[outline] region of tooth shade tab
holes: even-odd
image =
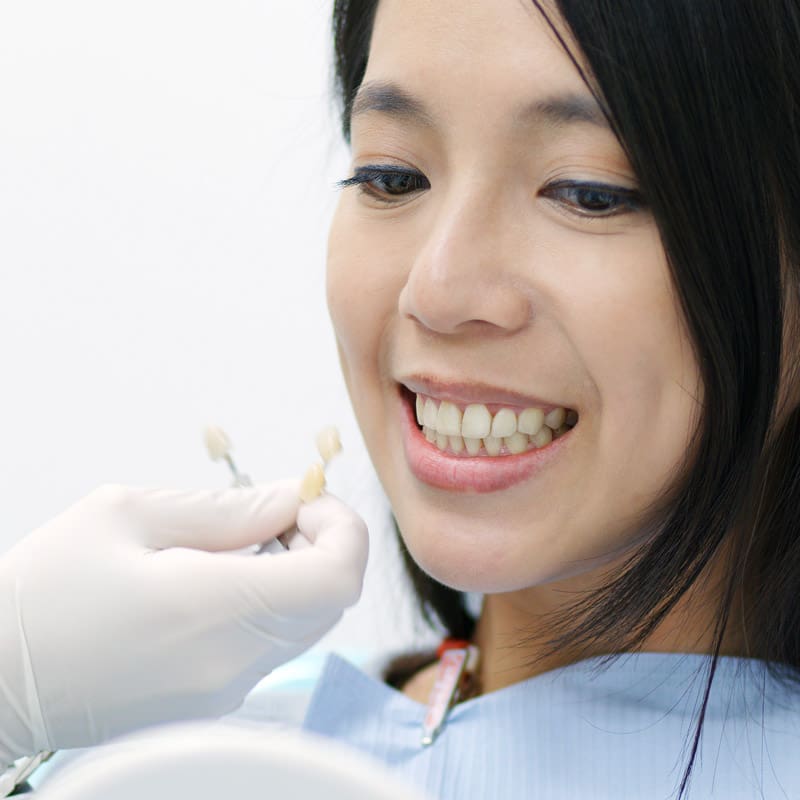
[[[333,426],[329,426],[318,433],[316,440],[317,449],[325,465],[342,450],[340,436],[337,428]]]
[[[231,451],[231,443],[225,431],[219,427],[215,426],[207,426],[205,430],[205,442],[207,450],[211,459],[215,461],[225,457]]]

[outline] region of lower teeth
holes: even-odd
[[[555,431],[544,425],[534,437],[519,433],[501,439],[493,437],[487,437],[483,439],[474,439],[438,434],[435,429],[423,426],[422,431],[427,441],[435,445],[441,451],[459,455],[463,454],[471,456],[483,455],[493,457],[519,454],[534,449],[540,449],[571,430],[575,426],[565,423]]]

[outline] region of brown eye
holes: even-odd
[[[422,174],[387,165],[379,167],[365,167],[357,169],[352,177],[338,182],[335,186],[342,188],[352,185],[358,185],[361,191],[381,202],[390,203],[395,202],[385,196],[396,196],[401,197],[422,189],[430,188],[430,184]]]
[[[550,184],[540,191],[542,196],[569,207],[573,214],[586,218],[603,218],[640,210],[646,205],[641,195],[635,190],[622,187],[573,181],[563,181]]]

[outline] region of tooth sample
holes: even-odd
[[[483,441],[485,449],[490,456],[498,456],[502,445],[502,440],[503,439],[491,436],[486,436]]]
[[[216,461],[228,455],[231,448],[231,442],[224,430],[215,426],[208,426],[205,430],[205,441],[207,450],[212,460]]]
[[[461,435],[466,438],[483,438],[490,435],[492,422],[492,417],[485,405],[479,404],[473,404],[466,407],[464,412],[461,425]]]
[[[539,432],[544,423],[544,414],[542,410],[537,408],[527,408],[519,416],[517,430],[522,433],[534,436]]]
[[[519,432],[515,432],[511,436],[504,438],[504,444],[512,454],[519,454],[526,451],[529,445],[529,437],[525,434]]]
[[[457,436],[449,436],[449,444],[450,448],[454,453],[458,454],[462,452],[465,447],[465,443],[463,437],[459,435]]]
[[[318,451],[324,462],[326,464],[338,453],[342,450],[339,433],[336,427],[331,426],[320,431],[316,438],[316,443]]]
[[[423,399],[420,395],[416,395],[416,415],[417,423],[421,426],[423,425],[424,413],[424,409],[425,403]]]
[[[425,402],[423,413],[423,426],[428,428],[435,429],[438,415],[438,409],[434,401],[429,398]]]
[[[323,465],[320,463],[315,463],[309,469],[304,477],[300,488],[299,495],[302,502],[310,502],[318,497],[321,493],[325,485],[325,477]]]
[[[436,445],[440,450],[446,450],[448,443],[448,438],[446,435],[442,434],[437,431],[435,439]]]
[[[517,430],[517,422],[515,413],[511,409],[505,408],[499,410],[494,416],[491,429],[491,436],[497,438],[502,438],[512,436]]]
[[[578,417],[577,412],[571,410],[566,413],[565,424],[572,427],[577,423]]]
[[[477,438],[463,437],[464,444],[468,453],[472,456],[476,456],[479,452],[482,446],[481,439]]]
[[[434,443],[436,439],[436,432],[434,428],[423,426],[423,433],[428,442]]]
[[[535,436],[531,436],[531,443],[537,448],[544,447],[552,441],[552,431],[547,425],[543,425],[539,432]]]
[[[548,413],[545,417],[545,424],[552,429],[555,430],[563,425],[566,417],[566,412],[564,408],[555,408]]]
[[[448,436],[457,436],[461,435],[461,421],[462,415],[460,409],[450,402],[444,401],[439,406],[435,427],[438,433]]]

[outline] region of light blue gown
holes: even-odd
[[[601,659],[587,659],[459,704],[451,710],[446,727],[430,748],[419,743],[425,707],[334,654],[329,655],[306,712],[302,728],[347,743],[391,766],[404,778],[440,800],[660,800],[675,796],[686,765],[710,659],[702,655],[644,653],[624,655],[605,671],[597,672]],[[800,800],[800,688],[786,688],[769,677],[762,662],[723,656],[719,661],[708,704],[700,748],[690,783],[689,798]]]

